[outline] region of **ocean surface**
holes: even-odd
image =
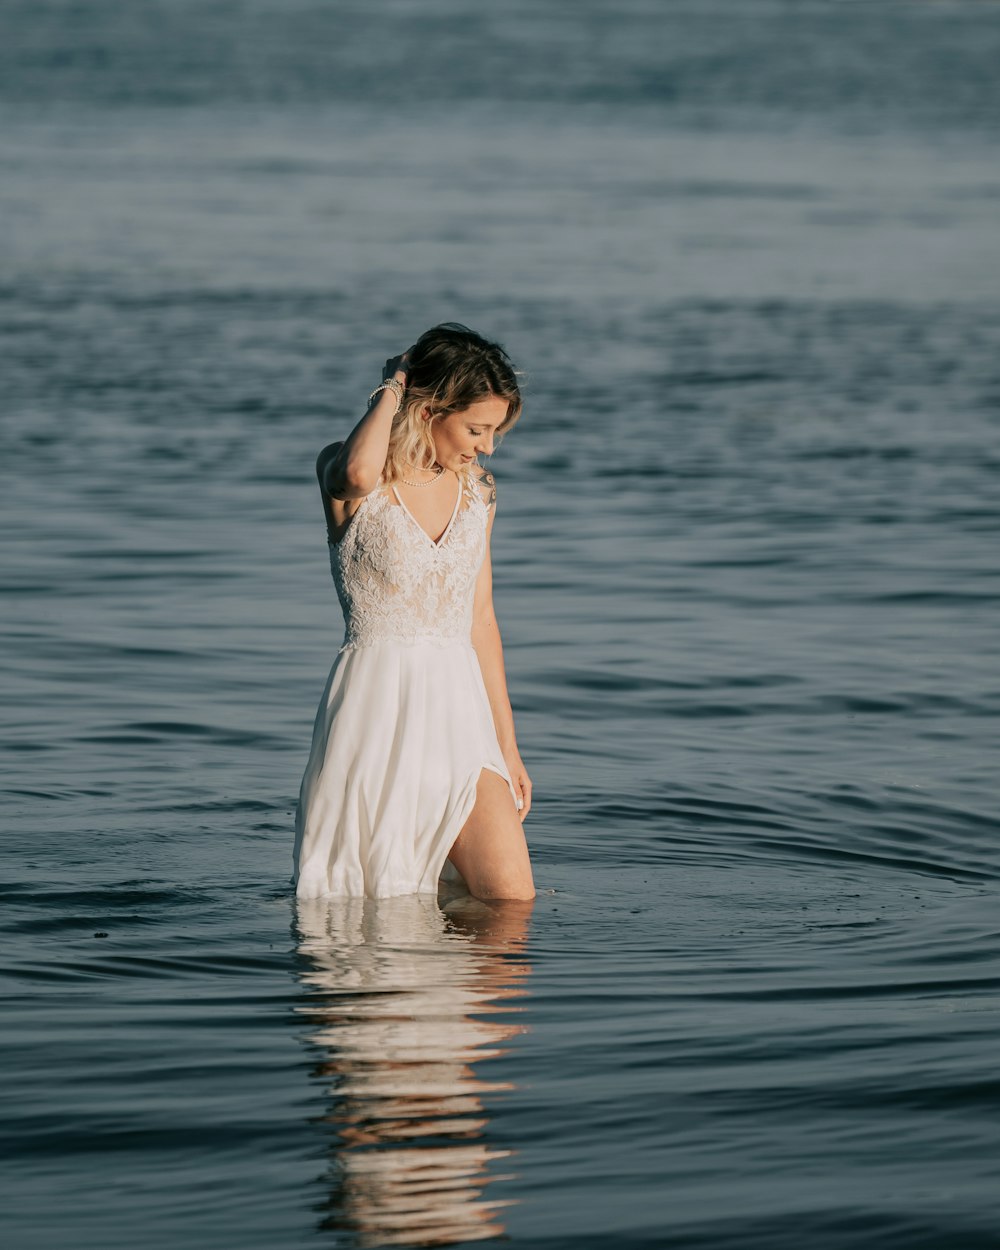
[[[531,1250],[995,1250],[1000,1244],[1000,163],[1000,5],[989,0],[530,0],[142,0],[0,0],[0,685],[2,1072],[0,1235],[6,1250],[271,1250],[506,1243]],[[441,319],[459,319],[504,342],[524,374],[525,415],[496,451],[495,595],[520,746],[536,790],[527,828],[540,895],[527,909],[411,899],[296,905],[289,884],[295,803],[318,698],[342,636],[312,463],[319,447],[353,427],[386,359]]]

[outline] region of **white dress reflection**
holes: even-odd
[[[336,1132],[332,1150],[331,1196],[321,1228],[351,1230],[358,1246],[443,1245],[504,1235],[499,1213],[511,1200],[489,1199],[485,1186],[500,1178],[497,1161],[513,1153],[487,1143],[486,1096],[513,1086],[483,1078],[477,1065],[506,1052],[505,1042],[526,1028],[517,1015],[530,969],[523,956],[531,903],[484,903],[464,895],[441,909],[433,895],[419,894],[382,899],[342,898],[298,900],[300,979],[310,998],[299,1008],[311,1025],[306,1039],[321,1051],[317,1076],[329,1081],[333,1107],[326,1119]]]

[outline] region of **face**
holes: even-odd
[[[473,404],[465,410],[452,413],[433,422],[431,429],[436,451],[437,462],[446,468],[459,469],[481,454],[492,455],[495,432],[507,417],[508,403],[504,400],[491,396]]]

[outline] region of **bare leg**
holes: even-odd
[[[480,775],[475,806],[452,848],[448,857],[464,878],[471,894],[480,899],[534,899],[535,892],[527,846],[522,827],[509,787],[504,779],[493,770],[484,768]]]

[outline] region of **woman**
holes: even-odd
[[[301,785],[296,827],[294,884],[299,898],[335,895],[382,897],[437,890],[440,876],[459,874],[472,894],[482,899],[532,899],[535,891],[522,824],[531,806],[531,783],[517,747],[498,627],[493,613],[490,544],[497,495],[492,475],[477,464],[520,416],[521,402],[515,374],[504,350],[463,326],[448,323],[428,330],[406,354],[389,360],[365,414],[345,441],[324,447],[317,460],[334,580],[345,618],[345,641],[334,662],[315,721],[311,753]]]

